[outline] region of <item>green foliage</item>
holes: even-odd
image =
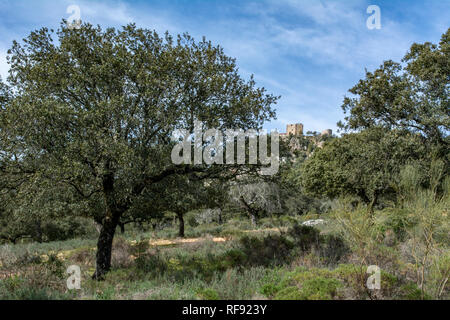
[[[188,225],[194,228],[198,226],[200,224],[197,221],[197,220],[194,213],[192,211],[186,218]]]
[[[372,209],[380,197],[396,193],[393,188],[394,178],[407,162],[417,161],[423,158],[426,153],[423,143],[418,137],[407,132],[389,131],[379,128],[375,128],[357,133],[352,133],[333,140],[307,160],[301,168],[302,184],[307,192],[318,195],[323,195],[333,198],[341,196],[357,196]]]
[[[414,217],[417,222],[408,232],[408,240],[406,244],[410,251],[410,258],[413,263],[417,278],[417,283],[421,290],[423,299],[427,294],[436,299],[441,299],[448,294],[448,278],[450,274],[450,244],[448,233],[450,228],[448,216],[450,199],[450,193],[449,184],[450,179],[447,175],[442,185],[442,195],[437,194],[437,187],[430,190],[419,190],[410,202],[405,203],[405,207]]]
[[[299,268],[291,272],[286,273],[282,275],[281,270],[276,270],[271,274],[267,276],[263,279],[264,283],[260,290],[263,294],[276,300],[330,300],[334,298],[338,298],[338,292],[342,285],[341,281],[335,278],[332,272],[326,269],[321,269],[313,268],[308,270],[303,268]]]
[[[0,300],[55,300],[66,299],[70,298],[70,295],[67,295],[56,292],[47,288],[39,288],[29,284],[27,281],[18,277],[12,277],[0,281]]]
[[[197,292],[198,297],[202,300],[219,300],[219,295],[216,290],[205,288],[201,288],[203,289],[199,289]]]
[[[11,66],[8,81],[9,88],[1,87],[0,139],[1,195],[8,200],[9,207],[4,209],[21,217],[86,216],[103,225],[99,250],[109,251],[116,226],[121,220],[136,219],[140,220],[158,216],[161,210],[150,210],[161,205],[158,200],[173,200],[169,195],[176,189],[171,186],[187,175],[194,175],[198,179],[221,173],[220,177],[225,180],[247,169],[238,165],[233,173],[226,166],[206,166],[173,165],[170,152],[176,142],[169,139],[177,130],[185,129],[192,134],[194,121],[201,120],[207,128],[216,127],[222,131],[228,128],[260,128],[264,121],[276,116],[272,108],[278,98],[257,87],[252,77],[247,81],[241,78],[234,60],[224,54],[223,49],[204,39],[197,43],[188,33],[174,38],[168,34],[160,36],[154,31],[138,28],[133,23],[120,29],[95,27],[84,23],[79,30],[72,30],[63,23],[56,32],[45,28],[34,31],[21,43],[15,41],[8,52]],[[100,277],[109,270],[110,261],[99,262],[96,277]],[[170,205],[181,206],[179,191]],[[97,258],[109,256],[106,251]]]
[[[398,297],[402,300],[430,300],[431,298],[432,297],[427,294],[424,295],[426,296],[422,296],[422,289],[421,291],[415,283],[409,283],[400,287],[399,291],[401,292],[400,297]]]
[[[262,238],[245,236],[240,239],[241,249],[246,256],[246,263],[250,265],[260,265],[265,266],[272,265],[276,265],[286,261],[291,257],[291,251],[294,247],[293,243],[284,237],[279,235],[269,235]]]
[[[448,132],[450,128],[449,97],[449,76],[450,72],[448,62],[450,58],[450,27],[442,36],[439,44],[433,44],[429,42],[422,44],[413,44],[403,60],[407,66],[391,61],[387,61],[373,72],[366,72],[366,77],[348,91],[355,97],[345,97],[342,107],[345,112],[350,114],[345,118],[346,124],[342,126],[348,129],[361,129],[381,125],[389,129],[394,128],[407,129],[421,134],[432,144],[440,145],[440,156],[447,157],[448,139]]]
[[[270,272],[266,274],[262,280],[262,285],[259,291],[264,295],[267,297],[272,297],[278,292],[283,289],[285,285],[284,281],[285,277],[283,277],[283,270],[279,268],[274,268]]]
[[[307,268],[303,267],[297,268],[292,271],[288,271],[284,269],[276,269],[266,275],[261,282],[260,292],[267,297],[278,300],[324,300],[341,299],[396,298],[402,299],[413,298],[410,289],[414,287],[411,283],[400,287],[398,277],[381,270],[381,291],[372,292],[366,288],[366,282],[369,275],[366,272],[366,267],[350,264],[340,264],[335,269],[317,268]]]
[[[408,234],[407,232],[417,223],[417,219],[412,216],[408,210],[400,208],[387,208],[382,211],[378,212],[377,217],[377,225],[379,229],[379,232],[385,236],[392,231],[394,237],[396,241],[404,241]]]
[[[341,283],[335,279],[330,279],[322,277],[315,277],[315,278],[307,280],[302,283],[302,288],[301,292],[300,299],[305,300],[332,300],[337,294],[338,288],[341,287]]]
[[[294,239],[294,245],[302,251],[307,251],[314,247],[318,248],[320,240],[319,241],[320,236],[320,232],[314,227],[306,226],[296,224],[289,230],[288,234]]]
[[[294,286],[290,286],[280,290],[275,294],[274,299],[275,300],[304,300],[301,298],[303,298],[302,294],[298,287]]]

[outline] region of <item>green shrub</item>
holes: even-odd
[[[350,249],[342,238],[338,236],[329,234],[331,235],[320,235],[320,245],[318,249],[318,254],[319,252],[320,257],[324,258],[324,263],[333,265],[338,263],[345,257],[351,253]]]
[[[266,296],[278,300],[328,300],[340,298],[339,289],[344,286],[341,281],[335,277],[333,271],[322,268],[313,268],[309,269],[303,268],[298,268],[293,271],[289,272],[278,269],[270,273],[264,277],[259,291]]]
[[[202,289],[204,288],[197,290],[196,295],[202,300],[219,300],[219,295],[216,290],[210,289]]]
[[[135,265],[137,269],[146,273],[155,274],[161,274],[165,272],[168,268],[168,267],[165,260],[160,256],[161,255],[157,253],[155,254],[143,254],[137,257],[135,261]]]
[[[409,211],[405,209],[397,208],[388,208],[378,213],[378,220],[377,226],[381,232],[384,236],[388,230],[392,230],[393,234],[394,234],[397,241],[404,241],[406,238],[408,229],[412,228],[417,222],[409,215]]]
[[[262,284],[259,290],[259,292],[267,297],[271,298],[275,296],[279,291],[285,288],[285,285],[283,281],[283,270],[281,269],[275,269],[270,272],[269,272],[264,276],[262,280]]]
[[[187,223],[190,227],[194,228],[199,226],[199,224],[196,219],[195,215],[191,214],[188,214],[186,218]]]
[[[94,238],[98,235],[96,231],[94,226],[89,219],[78,217],[65,217],[54,220],[45,222],[42,227],[43,240],[47,242],[58,241],[62,241],[74,238],[82,237],[83,238]]]
[[[241,250],[244,252],[247,258],[246,260],[247,264],[255,266],[261,265],[265,266],[272,265],[279,265],[289,260],[291,256],[291,251],[294,247],[294,244],[283,236],[279,235],[269,235],[263,238],[244,236],[240,241]]]
[[[288,234],[293,238],[293,242],[296,248],[297,248],[304,252],[308,251],[314,247],[318,248],[320,245],[320,233],[315,227],[305,226],[296,224],[291,228],[289,229]]]
[[[66,299],[70,298],[70,294],[66,294],[60,291],[48,288],[44,288],[45,284],[38,286],[34,281],[30,281],[30,279],[23,278],[16,276],[11,277],[0,280],[0,300],[51,300]]]
[[[58,258],[57,254],[53,253],[48,255],[48,260],[45,262],[43,264],[48,271],[49,271],[51,275],[55,276],[56,278],[63,279],[65,275],[66,269],[63,262]]]
[[[320,276],[313,279],[310,279],[303,282],[301,284],[300,296],[302,300],[331,300],[338,295],[338,289],[343,286],[340,281],[336,279],[323,277]]]
[[[321,259],[322,257],[325,264],[336,264],[343,258],[349,254],[350,250],[342,238],[336,235],[329,234],[327,235],[321,235],[319,230],[313,227],[295,224],[288,231],[289,236],[293,239],[294,247],[302,253],[314,251]]]
[[[227,268],[231,268],[240,266],[244,265],[247,258],[246,254],[241,250],[239,249],[230,249],[221,257],[221,261],[223,261],[223,265]]]
[[[274,296],[274,300],[302,300],[302,295],[298,287],[294,286],[290,286],[280,289]]]
[[[333,272],[327,269],[312,268],[308,270],[300,268],[295,271],[287,273],[281,277],[278,274],[262,286],[261,293],[276,300],[329,300],[340,297],[338,291],[342,286],[342,282],[333,277]]]
[[[410,283],[403,285],[399,288],[398,299],[405,300],[422,300],[422,290],[414,283],[410,282]],[[427,294],[425,294],[424,297],[425,300],[429,300],[433,298]]]

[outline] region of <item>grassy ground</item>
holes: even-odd
[[[0,299],[282,299],[425,299],[430,298],[449,299],[448,274],[450,265],[447,234],[449,225],[443,224],[433,232],[436,249],[427,253],[428,262],[422,265],[418,264],[420,242],[411,243],[414,238],[412,233],[420,224],[416,221],[409,221],[408,211],[403,215],[387,210],[377,212],[375,222],[367,223],[363,211],[346,216],[346,208],[323,217],[328,223],[312,228],[299,225],[300,221],[317,217],[312,215],[294,219],[290,217],[263,220],[255,231],[247,220],[233,219],[222,225],[213,223],[194,227],[187,225],[185,237],[197,239],[182,242],[176,239],[176,225],[159,231],[142,232],[132,229],[116,237],[113,248],[112,269],[104,281],[99,282],[89,279],[95,268],[95,239],[87,240],[74,239],[63,242],[20,244],[14,246],[6,245],[0,247]],[[68,290],[66,286],[68,265],[79,265],[82,273],[81,290]],[[366,285],[368,277],[367,266],[373,264],[381,267],[381,290],[369,290]],[[216,237],[221,237],[221,241],[214,241]]]

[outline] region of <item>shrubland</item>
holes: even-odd
[[[105,29],[85,24],[79,32],[62,27],[56,32],[59,42],[52,41],[53,31],[45,28],[32,32],[22,45],[15,41],[10,52],[11,68],[7,83],[0,82],[0,299],[272,299],[317,300],[368,299],[449,299],[450,254],[449,103],[449,51],[450,29],[443,35],[439,44],[413,44],[401,63],[386,61],[351,88],[342,106],[346,115],[340,136],[288,136],[280,145],[280,171],[272,176],[259,175],[260,165],[173,165],[168,157],[175,142],[168,137],[179,129],[190,130],[198,118],[210,127],[258,128],[276,115],[272,107],[278,98],[257,87],[253,79],[242,80],[234,60],[207,41],[196,42],[187,34],[175,38],[128,25],[121,30]],[[66,285],[68,265],[81,267],[81,290],[69,290]],[[368,287],[370,265],[381,271],[379,288]]]

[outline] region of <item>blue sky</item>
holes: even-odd
[[[438,42],[441,36],[450,26],[450,0],[430,0],[426,1],[402,0],[377,1],[353,0],[200,0],[98,1],[80,0],[0,0],[0,74],[4,80],[7,74],[6,52],[14,39],[21,40],[32,30],[45,26],[57,28],[62,18],[66,19],[71,15],[66,12],[69,5],[79,5],[81,12],[81,20],[96,24],[119,27],[133,21],[139,26],[154,29],[160,32],[168,31],[173,34],[187,32],[199,39],[203,36],[222,46],[227,54],[236,58],[242,76],[247,78],[253,73],[259,86],[264,86],[273,94],[282,96],[277,106],[277,119],[265,125],[267,129],[277,128],[284,133],[286,123],[302,122],[306,131],[321,131],[327,128],[336,129],[336,122],[344,118],[340,106],[348,89],[364,76],[364,70],[373,70],[387,59],[400,60],[413,42]],[[381,29],[368,30],[366,20],[371,15],[366,12],[368,5],[378,5],[381,10]]]

